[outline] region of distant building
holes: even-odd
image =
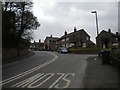
[[[44,50],[44,42],[43,44],[39,38],[39,42],[35,42],[34,40],[34,43],[31,43],[30,48],[30,49],[35,50],[41,50],[39,51]]]
[[[99,48],[110,48],[111,49],[113,47],[118,46],[118,37],[117,39],[118,35],[118,32],[115,33],[117,34],[112,33],[110,29],[108,31],[102,30],[98,36],[96,38],[96,43],[98,47],[99,45]]]
[[[66,30],[65,33],[65,34],[57,40],[57,46],[60,47],[60,46],[68,48],[75,47],[76,48],[80,47],[85,48],[90,48],[95,47],[95,44],[90,40],[90,36],[86,33],[84,29],[78,30],[77,32],[77,30],[74,26],[74,32],[67,34]]]
[[[52,37],[52,34],[50,37],[46,37],[45,41],[44,42],[44,49],[47,50],[56,50],[57,49],[57,45],[56,41],[60,38],[56,37]]]

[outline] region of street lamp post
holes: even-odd
[[[99,33],[98,28],[98,20],[97,15],[97,11],[93,11],[90,13],[95,13],[96,19],[96,23],[97,33],[97,37]],[[98,52],[98,56],[100,56],[100,53],[99,42],[97,44]]]

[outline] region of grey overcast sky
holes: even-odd
[[[33,34],[35,42],[36,41],[39,41],[40,38],[42,41],[43,42],[46,36],[50,36],[51,35],[54,37],[60,37],[65,34],[64,33],[66,30],[68,33],[73,32],[73,28],[76,27],[79,31],[79,29],[83,29],[91,36],[91,40],[94,42],[95,42],[96,32],[95,15],[96,14],[91,13],[91,11],[96,10],[98,14],[99,32],[102,30],[106,30],[106,32],[109,28],[111,29],[113,33],[118,32],[118,2],[112,2],[114,0],[110,0],[111,2],[107,1],[101,2],[96,1],[88,2],[86,1],[82,2],[82,0],[76,1],[78,2],[68,0],[65,2],[66,1],[61,2],[57,0],[47,1],[49,0],[33,0],[33,12],[34,14],[38,19],[41,25],[36,31],[35,29]]]

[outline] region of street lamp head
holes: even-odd
[[[97,13],[97,11],[91,11],[91,13]]]

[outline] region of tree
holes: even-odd
[[[3,18],[2,16],[3,20],[3,26],[2,24],[3,29],[2,29],[4,37],[3,35],[3,42],[6,37],[7,37],[8,40],[3,44],[6,44],[7,41],[11,42],[8,44],[13,43],[13,42],[12,38],[10,41],[9,39],[11,38],[10,34],[11,36],[13,33],[13,38],[15,39],[14,41],[15,45],[18,50],[18,55],[19,57],[19,52],[21,45],[22,43],[23,45],[24,40],[21,39],[26,39],[28,43],[32,38],[31,35],[31,30],[34,29],[38,29],[36,28],[40,26],[40,25],[38,21],[37,20],[37,19],[33,14],[31,10],[32,6],[33,3],[30,1],[26,2],[7,2],[3,3],[3,10],[2,8],[3,12],[2,10],[3,14],[2,12],[3,16],[2,14]]]
[[[15,46],[15,42],[16,44],[15,40],[16,41],[15,39],[17,35],[16,31],[14,30],[16,30],[15,21],[15,13],[11,11],[2,11],[2,38],[3,44],[2,42],[3,46],[2,44],[3,47],[8,47],[6,48]]]

